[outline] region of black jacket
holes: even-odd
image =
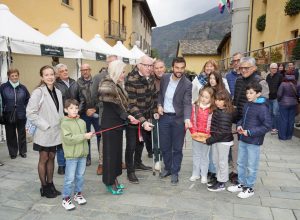
[[[275,73],[272,77],[271,74],[268,74],[266,80],[268,84],[269,88],[269,99],[272,100],[277,99],[277,92],[280,85],[282,81],[283,77],[279,72]]]
[[[241,76],[236,80],[234,97],[233,102],[237,109],[237,117],[236,119],[237,121],[241,119],[242,118],[243,108],[246,102],[248,101],[246,95],[246,88],[248,84],[256,81],[262,85],[262,96],[268,98],[269,90],[267,83],[264,79],[255,72],[247,78],[245,78]]]
[[[81,114],[85,113],[87,109],[94,108],[95,108],[98,113],[98,109],[96,104],[97,100],[94,100],[92,96],[92,90],[93,78],[90,79],[92,80],[84,80],[83,77],[80,77],[77,81],[79,93],[79,103],[80,101],[79,109],[79,113]]]
[[[226,113],[224,110],[218,109],[213,112],[211,123],[210,134],[211,132],[211,137],[206,140],[206,143],[209,145],[219,142],[229,142],[233,140],[232,129],[232,120],[233,118],[232,113]]]
[[[58,78],[55,83],[55,87],[61,91],[63,99],[63,103],[66,99],[77,99],[75,100],[79,101],[78,92],[78,86],[75,80],[71,78],[69,78],[69,89],[67,86],[62,80]]]

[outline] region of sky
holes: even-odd
[[[192,16],[203,13],[212,8],[218,6],[218,0],[147,0],[149,6],[151,10],[153,16],[155,20],[158,27],[166,25],[172,23],[176,21],[183,20]]]

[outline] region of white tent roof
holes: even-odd
[[[138,59],[145,55],[145,53],[140,50],[135,44],[131,50],[130,50],[132,54],[135,59]]]
[[[113,46],[113,50],[115,54],[124,58],[134,59],[134,57],[133,57],[131,52],[123,45],[121,41],[117,41],[116,45]]]
[[[64,57],[69,58],[83,58],[81,51],[81,49],[86,48],[87,43],[77,35],[71,30],[68,24],[63,23],[58,29],[48,36],[49,39],[56,44],[62,46],[64,49]]]
[[[107,43],[103,40],[99,34],[96,34],[93,39],[92,39],[87,43],[87,47],[84,49],[95,51],[99,53],[102,53],[108,55],[114,55],[114,51],[112,47]]]
[[[40,44],[51,44],[45,35],[39,32],[27,24],[10,12],[9,8],[5,4],[0,4],[0,36],[7,37],[5,38],[10,38],[10,44],[12,52],[18,53],[38,55],[42,55],[41,54]],[[3,40],[0,40],[0,48],[3,49],[4,45]]]

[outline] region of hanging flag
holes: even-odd
[[[219,5],[218,5],[220,13],[222,14],[224,12],[226,0],[219,0]]]
[[[228,11],[230,11],[231,5],[231,4],[230,0],[227,0],[227,7]]]

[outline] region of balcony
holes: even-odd
[[[110,38],[115,40],[119,40],[123,41],[126,40],[126,26],[123,25],[118,22],[114,21],[115,20],[111,20],[109,21],[105,21],[105,29],[104,34],[106,38]]]

